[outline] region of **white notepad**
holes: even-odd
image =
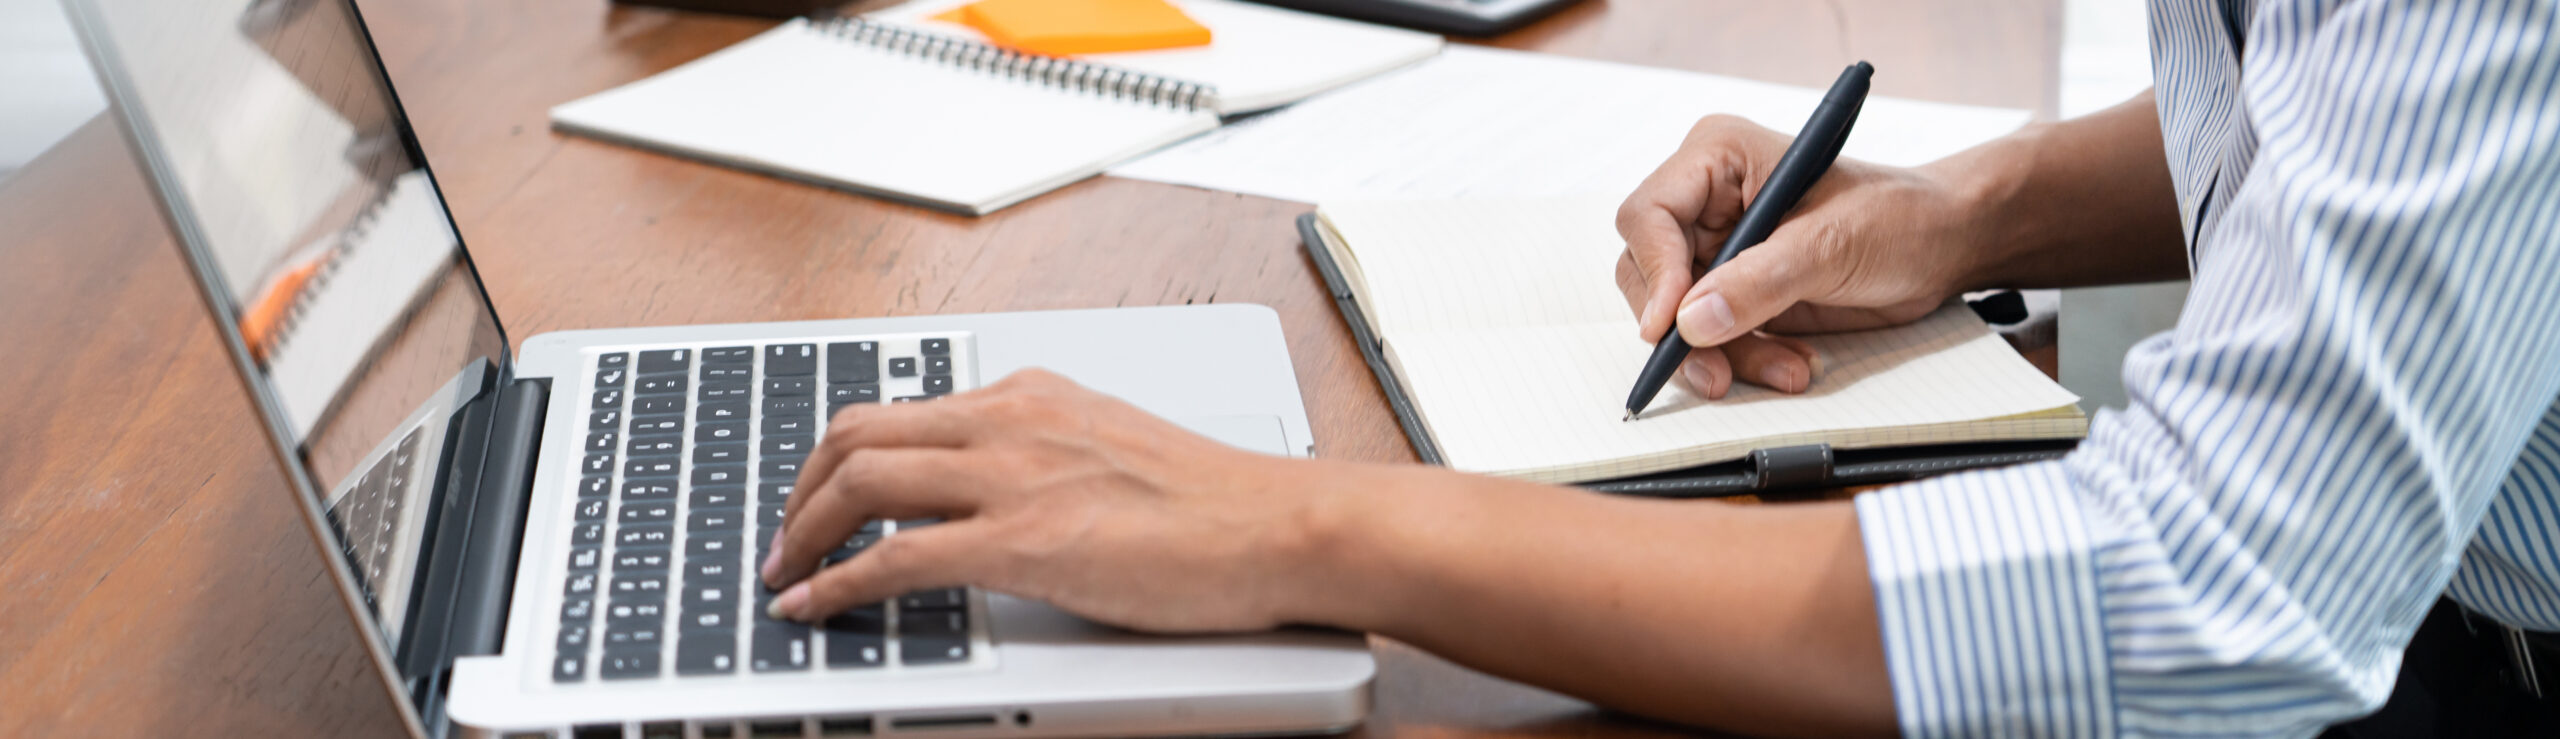
[[[797,18],[757,37],[655,76],[553,108],[553,124],[563,130],[967,214],[983,214],[1098,173],[1110,165],[1219,125],[1216,112],[1199,102],[1206,90],[1182,83],[1119,74],[1069,61],[1024,56],[855,19],[817,22]]]
[[[1623,244],[1613,228],[1616,197],[1535,200],[1346,202],[1320,206],[1326,253],[1337,263],[1397,378],[1447,464],[1455,469],[1553,482],[1582,482],[1651,473],[1740,458],[1754,449],[1820,443],[1845,448],[2081,437],[2087,427],[2075,397],[2031,366],[1964,306],[1951,305],[1909,326],[1875,331],[1802,337],[1821,354],[1812,390],[1795,396],[1740,384],[1723,400],[1707,401],[1672,384],[1636,422],[1622,421],[1624,399],[1650,351],[1611,276]]]

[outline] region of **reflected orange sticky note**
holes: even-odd
[[[1039,54],[1055,56],[1144,50],[1207,45],[1213,40],[1211,32],[1165,0],[982,0],[933,16],[937,20],[972,26],[1001,46]]]

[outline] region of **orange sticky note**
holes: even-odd
[[[934,16],[936,20],[962,23],[977,29],[997,44],[1022,51],[1053,56],[1132,51],[1206,45],[1212,41],[1211,32],[1165,0],[983,0]]]

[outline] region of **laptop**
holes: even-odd
[[[70,0],[69,6],[257,410],[329,571],[410,731],[421,736],[596,737],[1038,736],[1284,733],[1344,729],[1365,717],[1374,665],[1361,636],[1314,629],[1176,639],[1111,630],[1038,603],[967,587],[912,593],[806,625],[765,618],[766,591],[751,574],[779,526],[800,465],[835,411],[850,405],[934,401],[1028,367],[1045,367],[1235,446],[1291,457],[1311,454],[1311,433],[1275,313],[1258,306],[1224,305],[569,331],[530,336],[513,350],[355,9],[347,0]],[[838,561],[934,520],[874,521],[829,557]]]

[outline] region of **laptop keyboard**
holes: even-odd
[[[955,334],[842,341],[711,346],[603,353],[594,365],[564,596],[552,670],[554,682],[718,675],[855,671],[969,663],[983,628],[972,622],[966,588],[925,591],[839,613],[816,626],[768,618],[764,608],[777,594],[757,583],[754,572],[769,550],[802,465],[834,412],[850,404],[927,400],[955,390]],[[871,521],[826,560],[831,564],[855,556],[883,538],[936,521]]]
[[[366,608],[378,612],[379,588],[388,583],[400,523],[408,505],[411,480],[415,474],[419,447],[419,429],[413,427],[401,440],[358,476],[346,493],[331,505],[326,514],[338,533],[342,552],[355,572]]]

